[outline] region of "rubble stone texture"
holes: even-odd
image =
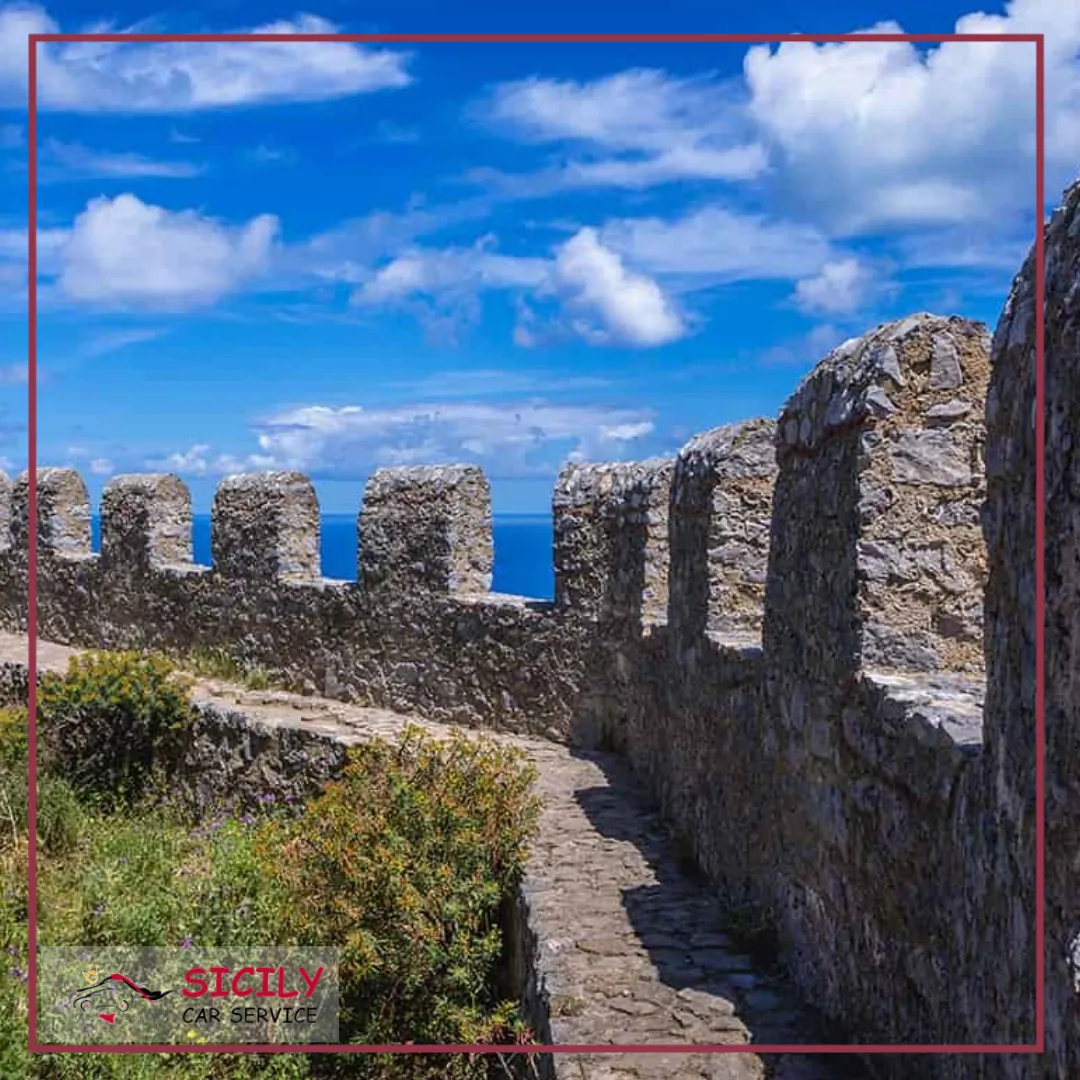
[[[101,539],[101,558],[119,570],[146,571],[151,568],[189,565],[193,559],[191,498],[187,487],[176,477],[164,474],[118,476],[109,481],[102,493],[103,529]]]
[[[365,488],[364,505],[358,524],[360,577],[368,590],[412,591],[487,592],[490,587],[493,559],[489,484],[479,468],[467,466],[431,467],[416,466],[381,470],[374,474]]]
[[[463,466],[381,471],[370,479],[361,512],[358,581],[329,581],[318,575],[318,507],[309,481],[295,473],[229,478],[215,501],[213,568],[190,564],[188,493],[175,477],[122,478],[102,498],[103,554],[89,553],[89,501],[81,477],[67,469],[38,471],[38,636],[76,647],[228,648],[239,661],[267,668],[300,694],[487,729],[550,747],[544,791],[554,806],[586,808],[586,760],[625,760],[722,908],[773,927],[781,959],[806,998],[856,1042],[1025,1043],[1034,1039],[1035,579],[1036,506],[1035,297],[1032,258],[1019,274],[995,335],[962,318],[917,314],[840,345],[797,388],[777,421],[754,420],[699,435],[671,460],[566,467],[553,494],[555,602],[491,594],[490,490],[480,470]],[[1073,956],[1080,956],[1077,703],[1080,513],[1072,433],[1080,429],[1080,185],[1048,226],[1046,253],[1047,1054],[880,1055],[871,1071],[888,1080],[1029,1080],[1080,1075]],[[618,907],[592,908],[562,974],[572,981],[638,971],[651,934],[692,942],[705,933],[703,908],[657,871],[667,924],[620,925],[618,951],[603,927]],[[667,1022],[695,998],[654,962],[650,977],[663,993],[585,1009],[581,1025],[560,1028],[556,989],[544,997],[544,953],[530,961],[538,1015],[575,1038]],[[573,860],[610,849],[587,833],[555,830],[533,864],[553,954],[558,954],[561,911],[583,911],[601,878]],[[0,629],[25,633],[29,480],[0,480]],[[719,1013],[690,1010],[692,1030],[727,1031]],[[638,1075],[632,1068],[595,1061],[581,1076]],[[618,828],[649,834],[629,809]],[[624,860],[627,888],[641,866]]]
[[[1036,599],[1035,559],[1038,514],[1044,513],[1046,853],[1046,1057],[1040,1062],[1008,1060],[996,1075],[1019,1078],[1080,1076],[1080,1021],[1078,991],[1080,916],[1080,698],[1077,681],[1080,670],[1080,501],[1076,457],[1080,415],[1080,183],[1070,188],[1045,229],[1044,409],[1040,416],[1036,395],[1036,294],[1034,250],[1015,280],[994,338],[992,379],[987,404],[988,450],[988,497],[984,521],[991,564],[987,593],[987,800],[997,828],[986,843],[1006,900],[979,911],[980,894],[973,891],[968,915],[1001,942],[997,966],[986,956],[988,999],[982,1029],[994,1028],[1019,1041],[1033,1039],[1031,1016],[1007,1004],[1009,994],[1025,999],[1034,997],[1035,833],[1035,787]],[[1037,427],[1042,423],[1045,440],[1045,491],[1041,507],[1036,486]]]
[[[961,319],[916,315],[839,346],[806,378],[786,405],[779,422],[778,457],[782,478],[773,519],[773,553],[781,565],[771,581],[786,594],[774,597],[786,620],[812,617],[829,623],[820,645],[848,663],[901,670],[982,670],[982,590],[985,580],[985,553],[978,512],[984,493],[984,403],[989,372],[989,335],[984,326]]]
[[[679,453],[675,464],[672,494],[672,596],[668,620],[676,633],[689,642],[701,636],[705,629],[759,631],[769,547],[772,492],[775,475],[775,422],[759,419],[721,427],[694,437]]]
[[[279,581],[297,584],[317,580],[320,575],[319,508],[313,485],[307,477],[295,472],[272,472],[263,474],[230,476],[221,482],[215,495],[211,523],[211,546],[214,565],[224,577],[243,580]],[[103,506],[102,521],[111,525],[113,507]]]
[[[666,616],[668,601],[668,507],[673,463],[660,458],[643,462],[589,465],[571,464],[562,469],[553,497],[555,581],[556,605],[574,615],[596,617],[605,628],[631,633],[644,620]]]

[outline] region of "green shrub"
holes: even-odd
[[[65,675],[47,674],[38,689],[38,716],[41,735],[43,767],[62,775],[80,795],[110,805],[132,804],[150,790],[155,769],[180,752],[183,737],[194,716],[188,696],[191,681],[178,673],[170,662],[160,657],[129,653],[94,653],[73,657]]]
[[[28,731],[27,710],[23,708],[0,708],[0,851],[7,850],[13,845],[18,845],[26,829],[28,810]]]
[[[438,742],[412,727],[399,745],[377,740],[352,752],[342,776],[298,815],[270,812],[193,824],[166,806],[151,805],[156,769],[181,750],[192,716],[187,683],[165,659],[127,653],[87,655],[73,661],[66,675],[45,677],[39,691],[40,750],[38,814],[40,935],[43,944],[237,945],[275,943],[325,944],[341,949],[341,1038],[352,1043],[507,1043],[523,1040],[516,1003],[500,1000],[497,983],[502,952],[499,909],[518,882],[540,807],[531,790],[535,774],[517,751],[458,732]],[[0,945],[6,952],[0,972],[0,1075],[53,1080],[180,1080],[307,1080],[341,1077],[387,1080],[471,1080],[491,1075],[491,1062],[463,1056],[321,1055],[57,1055],[31,1059],[26,1053],[26,710],[0,710]]]
[[[448,742],[433,741],[413,727],[399,746],[376,740],[353,751],[343,773],[297,820],[276,819],[263,830],[262,847],[267,867],[279,876],[290,899],[282,917],[290,942],[335,945],[341,949],[342,1034],[352,1043],[494,1043],[513,1039],[514,1006],[497,999],[494,986],[502,951],[499,909],[519,879],[540,806],[531,792],[535,772],[516,750],[456,732]],[[456,1057],[442,1060],[440,1076],[484,1076],[486,1064]],[[402,1075],[387,1061],[375,1075]]]

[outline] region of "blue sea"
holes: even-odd
[[[542,600],[552,600],[554,593],[554,579],[552,555],[552,522],[549,516],[508,515],[495,517],[493,523],[494,559],[492,591],[525,596]],[[321,536],[322,573],[326,577],[347,580],[356,580],[357,554],[356,518],[352,515],[326,515],[322,517]],[[194,559],[197,564],[210,566],[210,515],[196,515],[193,519],[193,539]],[[95,514],[92,519],[92,541],[94,550],[99,551],[99,518]]]

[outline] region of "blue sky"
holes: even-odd
[[[39,63],[39,463],[78,466],[96,494],[115,473],[167,469],[186,478],[202,511],[224,473],[296,467],[314,477],[326,512],[354,512],[366,476],[379,465],[475,460],[492,478],[496,512],[544,512],[561,462],[670,455],[694,432],[752,415],[774,415],[802,376],[832,347],[882,321],[923,309],[995,321],[1034,231],[1034,49],[1023,45],[760,47],[725,45],[369,46],[281,45],[42,47]],[[26,214],[25,36],[29,31],[102,29],[191,32],[266,28],[364,32],[517,31],[854,32],[878,27],[913,32],[1046,32],[1049,205],[1080,169],[1080,5],[1030,0],[973,14],[965,3],[740,4],[626,5],[615,16],[562,1],[535,9],[400,2],[390,5],[320,4],[309,13],[231,2],[160,13],[124,4],[6,5],[0,3],[0,457],[11,472],[25,468]]]

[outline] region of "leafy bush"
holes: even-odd
[[[524,1040],[515,1002],[500,1000],[496,982],[502,955],[499,910],[519,879],[540,806],[531,791],[535,774],[517,751],[459,732],[440,742],[411,727],[399,745],[377,740],[352,752],[342,776],[298,816],[264,809],[257,814],[198,823],[156,802],[155,769],[179,751],[193,715],[186,682],[165,659],[127,653],[80,656],[63,676],[47,676],[38,692],[42,752],[38,807],[40,935],[45,944],[265,944],[268,933],[279,943],[336,945],[341,951],[342,1040],[354,1043],[506,1043]],[[168,1080],[191,1077],[197,1080],[311,1080],[335,1077],[469,1080],[490,1075],[490,1062],[462,1056],[366,1055],[56,1055],[31,1059],[26,1052],[26,710],[0,710],[0,1068],[0,1076],[31,1076],[41,1080]]]
[[[79,794],[114,806],[133,803],[150,789],[155,768],[179,752],[183,737],[194,716],[188,697],[191,682],[163,658],[128,652],[124,653],[94,653],[73,657],[65,675],[47,674],[38,689],[38,716],[44,752],[42,766],[62,775]]]
[[[297,943],[337,945],[341,950],[342,1034],[351,1043],[495,1043],[513,1039],[514,1006],[496,999],[494,983],[501,955],[500,906],[519,879],[540,806],[530,790],[536,773],[514,749],[456,732],[448,742],[434,741],[411,727],[399,746],[376,740],[353,751],[342,775],[297,819],[272,821],[260,837],[265,860],[280,877],[291,901],[283,913],[284,929]],[[456,1058],[442,1060],[440,1076],[484,1076],[484,1064]]]

